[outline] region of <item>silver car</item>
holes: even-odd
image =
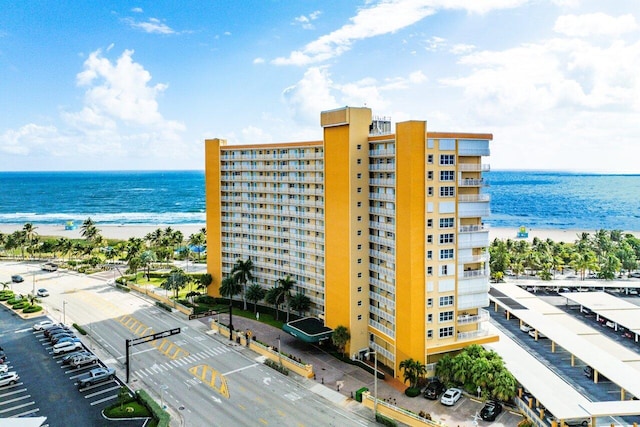
[[[16,384],[20,378],[16,372],[6,372],[8,373],[4,373],[0,374],[0,387],[3,386]]]

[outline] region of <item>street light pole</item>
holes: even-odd
[[[65,301],[63,301],[63,324],[66,324],[66,306],[67,302]]]
[[[377,380],[378,376],[377,361],[377,352],[375,351],[370,351],[366,353],[367,358],[371,355],[375,356],[374,357],[374,418],[377,414],[377,405],[378,401],[377,396]]]

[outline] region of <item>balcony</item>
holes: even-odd
[[[485,182],[483,178],[478,179],[464,178],[459,180],[458,185],[461,187],[478,187],[485,186]]]
[[[457,338],[459,341],[464,340],[470,340],[475,338],[487,336],[488,334],[488,330],[484,329],[480,329],[476,331],[464,332],[460,332],[457,334]]]
[[[465,203],[458,204],[458,216],[461,218],[479,218],[486,217],[490,216],[490,207],[488,203],[480,202],[474,203],[469,202]]]
[[[460,202],[467,203],[486,202],[490,202],[490,195],[488,194],[473,194],[469,195],[459,195],[458,197],[458,201]]]
[[[488,164],[469,164],[463,163],[458,165],[458,170],[462,172],[489,172],[490,170],[490,165]]]
[[[464,233],[458,235],[457,245],[458,249],[485,248],[489,246],[489,234],[488,230],[483,230],[483,231]],[[474,262],[472,261],[464,261],[467,262]]]
[[[490,227],[487,225],[483,224],[481,225],[474,225],[460,226],[459,228],[459,232],[462,233],[470,233],[487,231],[488,232]]]
[[[484,262],[488,262],[490,258],[490,257],[489,253],[482,253],[484,254],[465,256],[459,256],[458,259],[459,264],[467,264]]]
[[[457,325],[463,325],[476,323],[488,321],[490,317],[488,311],[483,309],[479,309],[477,315],[462,314],[457,317]]]
[[[487,269],[477,269],[475,270],[471,270],[463,271],[461,275],[460,274],[459,279],[463,280],[465,279],[484,278],[488,278],[489,276],[489,270]]]

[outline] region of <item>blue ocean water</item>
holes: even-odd
[[[0,223],[21,224],[28,222],[44,224],[61,224],[68,220],[82,221],[88,217],[100,224],[132,224],[136,225],[179,224],[204,224],[205,217],[204,171],[111,171],[107,172],[0,172]],[[491,216],[484,221],[495,227],[516,227],[594,230],[601,229],[640,230],[640,175],[610,175],[520,171],[493,171],[485,174],[485,180],[489,185],[483,190],[491,195]]]

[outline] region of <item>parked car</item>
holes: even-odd
[[[424,397],[428,399],[434,400],[438,399],[442,392],[444,391],[445,387],[443,383],[436,379],[428,383],[424,391]]]
[[[12,282],[15,283],[20,283],[24,281],[23,277],[19,275],[12,275],[11,278]]]
[[[69,332],[72,330],[68,327],[64,326],[58,326],[51,328],[47,329],[46,328],[44,333],[45,337],[48,337],[55,334],[65,332]]]
[[[43,288],[39,288],[41,289],[38,289],[37,294],[38,297],[46,297],[50,295],[47,289]]]
[[[18,374],[15,372],[6,372],[8,373],[4,373],[0,374],[0,386],[12,385],[13,384],[17,383],[20,378]]]
[[[640,278],[640,272],[633,272],[629,273],[628,277],[633,278]]]
[[[4,373],[8,372],[8,365],[4,364],[0,364],[0,373]]]
[[[80,340],[78,337],[74,336],[66,336],[68,337],[63,337],[58,339],[55,343],[55,344],[65,342],[80,342]]]
[[[535,338],[536,336],[536,330],[532,328],[531,328],[528,333],[532,338]],[[546,339],[547,337],[538,331],[538,339]]]
[[[485,421],[494,421],[497,417],[502,411],[502,406],[499,402],[493,401],[487,401],[483,407],[480,412],[480,417]]]
[[[528,333],[533,329],[530,326],[525,323],[522,323],[520,327],[520,330],[524,332]]]
[[[57,271],[58,269],[58,265],[52,262],[50,262],[43,264],[41,267],[42,270],[51,272],[53,271]]]
[[[54,344],[53,349],[54,354],[66,353],[72,351],[77,350],[82,348],[82,343],[80,342],[61,342],[63,343]]]
[[[81,388],[90,386],[94,384],[100,383],[115,378],[115,369],[106,367],[104,368],[96,368],[92,369],[89,373],[82,377],[78,378],[78,387]]]
[[[98,362],[98,357],[93,354],[89,353],[89,354],[82,355],[78,355],[73,358],[69,364],[74,367],[78,367],[83,366],[89,364],[94,364]]]
[[[67,326],[62,323],[54,323],[46,326],[45,326],[42,328],[44,331],[51,330],[51,329],[64,327]]]
[[[461,390],[457,388],[448,388],[442,396],[440,400],[440,402],[444,405],[448,406],[452,406],[461,398],[462,394],[462,390]]]
[[[79,350],[81,351],[77,351],[70,353],[66,354],[61,360],[63,365],[69,365],[75,357],[83,355],[91,355],[93,354],[88,351],[84,350]]]
[[[70,333],[66,334],[58,334],[51,337],[50,336],[50,340],[52,344],[56,344],[62,340],[66,338],[77,338],[74,334]]]
[[[49,326],[53,326],[54,324],[54,322],[50,320],[44,320],[42,321],[37,323],[33,325],[33,330],[37,331],[42,330]]]

